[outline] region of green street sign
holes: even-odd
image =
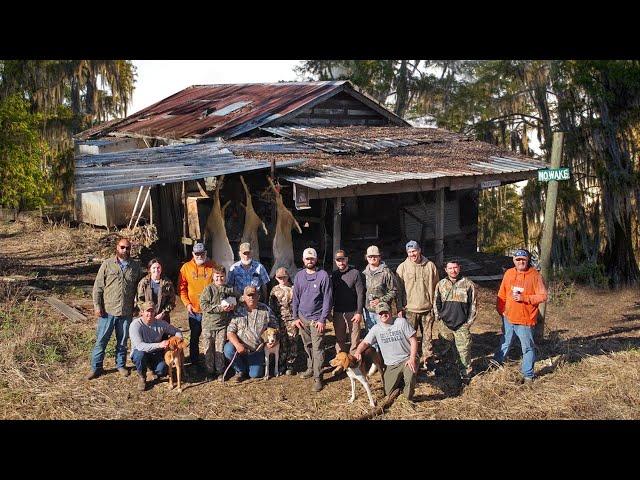
[[[545,182],[553,180],[559,181],[562,180],[570,180],[570,168],[558,168],[556,169],[550,169],[538,170],[538,181]]]

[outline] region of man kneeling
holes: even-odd
[[[255,286],[245,286],[243,293],[245,306],[239,306],[227,329],[227,342],[224,347],[225,358],[231,360],[235,357],[232,364],[236,373],[234,378],[237,383],[246,379],[247,375],[252,378],[262,377],[264,373],[264,353],[258,348],[262,345],[261,335],[268,327],[277,328],[276,319],[268,307],[264,304],[258,302],[258,293]]]
[[[168,344],[168,340],[162,340],[165,335],[169,336],[174,335],[182,338],[182,334],[179,329],[163,320],[156,320],[155,315],[155,304],[151,301],[142,303],[141,316],[133,320],[130,326],[129,333],[132,349],[131,358],[136,368],[139,377],[138,384],[138,390],[142,391],[146,390],[146,372],[149,367],[154,373],[152,379],[156,380],[167,373],[167,366],[164,360],[164,350]]]
[[[417,355],[418,343],[416,337],[416,332],[403,317],[393,318],[390,313],[390,308],[387,303],[381,302],[376,307],[376,312],[379,316],[380,322],[373,326],[357,347],[354,357],[360,361],[362,353],[369,345],[378,343],[386,368],[383,378],[385,394],[389,395],[404,379],[404,394],[408,400],[412,400],[414,395],[417,367]]]

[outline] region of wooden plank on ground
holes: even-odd
[[[87,317],[73,308],[69,306],[56,297],[54,296],[45,297],[45,301],[51,305],[55,309],[61,313],[74,322],[78,322],[87,321],[88,319]]]

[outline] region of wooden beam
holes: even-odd
[[[75,322],[81,322],[89,319],[81,313],[66,304],[56,297],[54,296],[45,297],[45,301],[51,305],[55,309],[61,313],[66,317],[71,320]]]
[[[444,188],[438,190],[436,194],[435,217],[435,252],[436,266],[440,272],[441,267],[442,269],[444,254],[444,213],[445,195]]]
[[[331,257],[332,259],[336,251],[341,248],[341,231],[342,213],[341,209],[342,207],[341,203],[342,201],[341,197],[336,197],[334,200],[333,230],[333,249]]]

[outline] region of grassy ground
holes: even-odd
[[[165,381],[140,394],[135,388],[136,376],[123,378],[115,371],[113,340],[108,349],[105,364],[108,374],[91,382],[84,381],[96,329],[88,291],[99,265],[93,258],[108,255],[110,237],[102,230],[83,227],[74,229],[64,225],[43,225],[35,220],[0,225],[0,276],[26,276],[30,283],[53,292],[91,318],[85,323],[73,323],[40,300],[26,295],[20,282],[0,282],[0,419],[197,419],[355,419],[370,411],[364,391],[358,386],[356,402],[349,404],[350,384],[346,378],[331,379],[320,394],[311,393],[311,380],[303,380],[297,376],[248,381],[238,385],[206,382],[192,372],[183,394],[169,390]],[[610,292],[553,284],[554,301],[548,307],[547,340],[540,348],[536,371],[539,378],[532,386],[519,386],[519,347],[512,350],[513,359],[500,370],[488,370],[488,361],[498,342],[500,325],[494,307],[497,283],[480,285],[480,310],[478,322],[472,329],[474,344],[472,352],[474,368],[478,373],[466,388],[457,378],[450,357],[441,362],[436,376],[419,380],[415,405],[398,398],[381,419],[640,419],[640,305],[637,288]],[[376,400],[383,400],[382,385],[376,373],[371,383]],[[178,326],[187,329],[184,309],[180,307],[172,317]],[[333,335],[329,330],[326,346],[332,345]]]

